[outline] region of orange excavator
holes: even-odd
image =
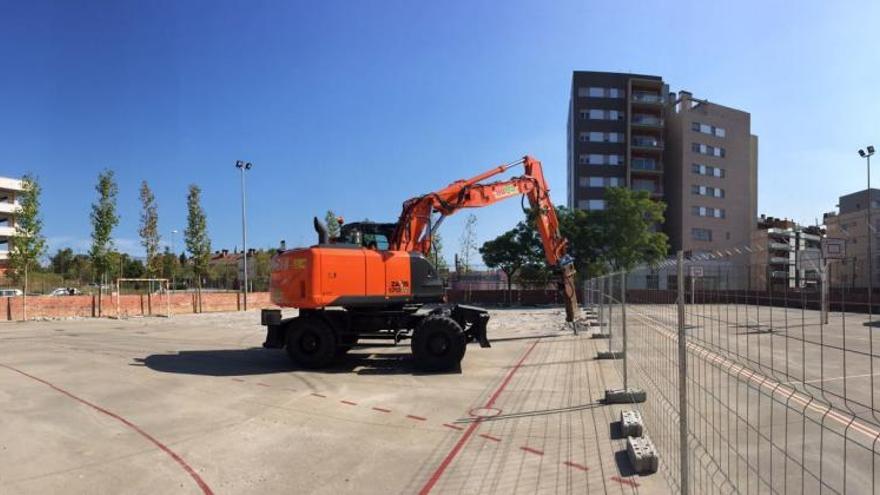
[[[428,258],[432,248],[432,238],[445,218],[464,208],[480,208],[515,196],[525,196],[534,212],[547,262],[559,275],[559,286],[564,295],[567,322],[574,322],[577,305],[573,261],[567,254],[567,241],[560,234],[558,221],[539,160],[527,156],[514,162],[498,166],[467,180],[459,180],[440,190],[407,200],[396,223],[355,222],[341,225],[339,237],[330,239],[325,225],[315,217],[314,224],[319,244],[310,247],[279,251],[271,261],[270,290],[272,302],[281,307],[299,308],[299,315],[283,320],[279,309],[263,309],[260,320],[267,328],[266,348],[284,348],[294,363],[307,368],[324,367],[364,339],[410,339],[412,352],[419,367],[432,370],[444,370],[459,367],[469,341],[476,341],[483,347],[489,347],[486,329],[489,318],[488,311],[473,306],[445,304],[445,290],[442,280]],[[524,175],[494,182],[484,182],[518,165],[524,166]]]

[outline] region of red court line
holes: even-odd
[[[569,461],[564,461],[563,464],[569,467],[570,467],[581,470],[582,471],[589,471],[589,467],[580,464]]]
[[[353,406],[357,406],[357,403],[351,401],[345,400],[341,400],[340,402],[347,405]]]
[[[444,423],[443,426],[449,428],[457,430],[463,430],[464,428],[454,425]]]
[[[326,398],[326,396],[318,393],[311,393],[312,396],[323,398]]]
[[[245,382],[245,380],[240,378],[232,378],[233,381],[240,382]]]
[[[471,423],[438,467],[433,473],[419,492],[420,495],[426,495],[431,491],[445,471],[467,442],[473,433],[480,424],[480,420],[478,419]],[[484,407],[491,407],[512,378],[540,340],[535,340],[516,364],[508,373],[506,377],[499,386]]]
[[[373,410],[385,413],[391,413],[391,410],[379,407],[372,407]]]
[[[419,421],[426,421],[427,418],[419,416],[411,415],[407,414],[409,415],[406,415],[407,418]]]
[[[521,446],[520,449],[526,452],[527,452],[538,455],[544,455],[544,452],[540,450],[525,446]]]
[[[213,495],[213,491],[193,468],[181,457],[168,447],[133,423],[113,412],[103,408],[77,396],[47,381],[7,365],[0,363],[0,366],[20,374],[31,379],[39,382],[72,399],[112,418],[120,422],[134,431],[153,444],[168,455],[188,473],[205,495]]]
[[[639,485],[638,483],[632,480],[628,479],[621,478],[617,476],[612,476],[614,477],[608,478],[619,483],[627,485],[634,487],[638,487]]]
[[[499,438],[495,437],[491,435],[485,434],[480,434],[477,436],[479,436],[488,440],[491,440],[496,442],[500,442],[502,440]]]

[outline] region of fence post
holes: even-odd
[[[613,334],[612,330],[613,324],[613,306],[614,302],[613,283],[614,278],[613,274],[607,275],[608,287],[608,350],[611,351],[613,350],[612,346]]]
[[[688,461],[688,446],[687,442],[688,434],[687,405],[687,384],[686,380],[687,366],[686,356],[687,348],[685,329],[685,304],[684,259],[683,251],[679,251],[677,263],[677,282],[678,330],[679,390],[679,413],[680,419],[679,423],[680,459],[680,483],[682,495],[688,495],[688,476],[689,472]]]
[[[605,333],[603,328],[604,324],[604,317],[605,313],[604,308],[604,276],[596,279],[597,296],[598,300],[599,320],[599,334]]]
[[[622,333],[623,370],[623,388],[628,391],[628,366],[627,331],[626,308],[626,271],[621,271],[621,311]]]

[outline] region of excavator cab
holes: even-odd
[[[357,245],[376,250],[385,251],[389,250],[389,241],[394,231],[396,225],[391,223],[380,223],[363,221],[365,222],[353,222],[342,225],[338,242]]]

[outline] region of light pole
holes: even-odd
[[[171,232],[171,240],[172,238],[171,247],[171,252],[174,257],[174,262],[170,264],[171,270],[171,293],[173,293],[176,285],[175,281],[175,277],[176,273],[175,266],[179,261],[179,257],[176,253],[176,249],[175,236],[179,231],[174,228]]]
[[[867,237],[868,283],[868,295],[867,299],[869,320],[870,320],[872,313],[873,272],[873,257],[872,248],[873,226],[871,222],[871,212],[873,205],[873,200],[871,192],[870,177],[870,158],[875,152],[875,148],[871,145],[866,147],[867,151],[860,148],[858,152],[861,157],[866,159],[867,165]]]
[[[248,278],[247,255],[247,240],[246,217],[246,198],[245,175],[245,171],[252,168],[252,163],[240,160],[236,160],[235,166],[240,170],[241,184],[241,200],[242,222],[243,262],[243,309],[247,311]]]

